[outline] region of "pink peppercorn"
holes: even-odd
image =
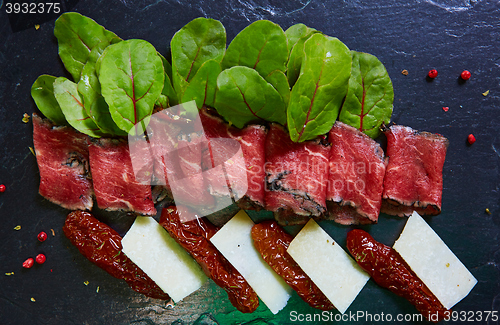
[[[34,260],[33,258],[29,258],[23,262],[23,267],[28,269],[32,267],[34,264]]]
[[[1,193],[5,192],[6,188],[7,187],[3,184],[0,184],[0,193]]]
[[[46,233],[42,231],[42,232],[39,233],[37,237],[40,242],[42,242],[46,240],[47,239],[47,235]]]
[[[37,258],[35,259],[38,264],[43,264],[46,260],[46,258],[44,254],[39,254],[35,257]]]
[[[435,69],[431,69],[428,73],[428,77],[432,79],[436,78],[438,75],[438,71]]]
[[[472,145],[472,144],[476,142],[476,140],[473,134],[469,134],[467,139],[468,143]]]
[[[464,70],[461,74],[460,76],[463,80],[467,80],[470,79],[471,75],[471,74],[468,70]]]

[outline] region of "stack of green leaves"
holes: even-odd
[[[154,105],[161,95],[166,77],[162,60],[153,46],[144,40],[135,39],[124,41],[89,18],[76,13],[65,13],[58,18],[55,24],[54,33],[58,41],[59,55],[65,67],[72,77],[73,81],[66,78],[43,75],[36,80],[31,89],[32,96],[41,112],[48,118],[58,125],[68,124],[81,132],[93,137],[112,136],[124,136],[137,124],[146,124],[152,113]]]
[[[178,31],[171,40],[171,60],[164,59],[148,41],[134,39],[124,41],[92,20],[77,13],[64,13],[56,22],[54,32],[58,40],[60,57],[73,80],[42,75],[33,84],[32,95],[38,107],[43,114],[58,125],[69,124],[78,130],[93,137],[126,135],[139,123],[143,131],[155,106],[167,107],[194,100],[198,108],[205,106],[214,107],[228,122],[240,128],[251,123],[279,123],[287,126],[292,140],[298,142],[312,139],[329,131],[337,119],[355,127],[374,138],[378,136],[381,124],[390,122],[394,94],[391,81],[383,64],[370,54],[351,51],[341,41],[301,24],[292,25],[285,33],[279,25],[266,20],[259,20],[249,25],[236,36],[226,49],[226,32],[220,21],[204,18],[194,19]]]

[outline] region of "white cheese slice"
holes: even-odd
[[[123,252],[140,268],[165,292],[176,302],[181,300],[201,287],[204,282],[208,279],[194,259],[180,246],[156,220],[150,217],[144,217],[138,216],[130,229],[122,240]]]
[[[251,237],[251,230],[254,225],[253,221],[249,217],[242,209],[218,231],[210,240],[223,255],[240,273],[254,290],[260,298],[273,314],[277,313],[286,306],[287,302],[291,295],[292,290],[284,281],[262,258],[260,254],[253,245],[253,241]]]
[[[444,306],[449,309],[465,297],[475,285],[477,281],[474,277],[442,240],[418,213],[414,212],[409,218],[399,238],[395,243],[393,247],[402,257],[415,273]]]
[[[311,219],[297,235],[290,244],[287,251],[323,293],[341,313],[345,312],[354,300],[369,279],[369,275],[359,267],[355,261],[312,219]]]

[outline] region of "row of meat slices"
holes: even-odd
[[[394,125],[384,130],[387,140],[386,156],[378,143],[353,127],[337,122],[326,137],[300,143],[292,142],[286,130],[280,125],[272,124],[267,128],[260,125],[251,125],[241,130],[227,124],[212,110],[205,108],[200,111],[200,118],[187,126],[190,121],[165,110],[153,115],[144,141],[131,142],[124,139],[91,139],[69,127],[57,126],[34,114],[34,144],[41,178],[40,194],[50,201],[72,210],[91,210],[94,196],[100,209],[132,211],[144,215],[155,215],[154,198],[162,191],[174,196],[176,203],[187,205],[206,215],[218,210],[236,212],[238,208],[259,210],[264,209],[274,212],[276,220],[283,225],[304,224],[311,218],[327,218],[342,224],[361,224],[376,223],[380,212],[406,217],[415,210],[421,214],[435,215],[441,213],[442,171],[449,141],[440,135],[415,131],[408,127]]]
[[[306,223],[310,217],[331,219],[341,224],[365,224],[376,223],[380,212],[391,215],[408,216],[414,211],[427,215],[438,215],[441,210],[442,189],[443,185],[442,172],[449,140],[440,135],[416,131],[408,127],[396,125],[383,129],[387,139],[387,157],[377,142],[358,130],[340,122],[336,122],[328,135],[328,141],[315,140],[302,143],[293,143],[284,129],[277,125],[272,124],[266,141],[266,209],[273,211],[278,222],[283,225]]]

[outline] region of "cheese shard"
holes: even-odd
[[[150,217],[144,217],[138,216],[130,229],[122,240],[123,252],[140,268],[165,292],[176,302],[181,300],[201,287],[206,280],[208,279],[194,259],[178,244],[156,220]]]
[[[455,255],[434,231],[418,213],[414,212],[409,218],[399,238],[395,243],[393,247],[401,256],[416,274],[425,284],[428,288],[448,310],[465,297],[470,292],[477,282],[475,278]]]
[[[287,251],[323,293],[341,313],[344,313],[355,299],[370,277],[365,271],[361,269],[355,261],[311,218],[290,244]]]
[[[286,306],[287,302],[291,295],[292,290],[284,281],[262,258],[260,254],[254,246],[251,236],[251,230],[254,224],[248,215],[241,209],[237,214],[218,231],[210,240],[229,262],[236,268],[273,314],[277,313]]]

